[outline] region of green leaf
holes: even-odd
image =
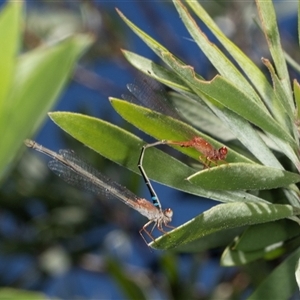
[[[187,141],[195,137],[201,137],[212,145],[216,150],[223,146],[223,145],[201,132],[194,129],[194,128],[183,122],[172,118],[151,110],[147,108],[114,98],[110,98],[111,103],[116,111],[126,120],[138,128],[154,137],[158,140],[183,141]],[[226,161],[233,162],[242,162],[251,163],[252,161],[232,150],[228,149],[228,153]],[[193,149],[177,146],[173,146],[179,151],[199,161],[200,152]]]
[[[218,231],[214,233],[208,235],[195,240],[194,241],[187,244],[185,244],[176,248],[175,251],[179,253],[200,253],[210,249],[218,248],[222,247],[223,248],[225,247],[235,239],[238,235],[242,234],[245,229],[245,227],[240,227],[236,228],[232,228],[227,230]]]
[[[300,175],[295,173],[290,172],[279,169],[272,168],[256,164],[235,163],[233,164],[225,164],[216,167],[203,170],[194,174],[187,179],[194,184],[195,184],[207,189],[218,190],[255,190],[272,189],[280,187],[286,187],[291,184],[296,183],[300,181]]]
[[[293,238],[300,235],[300,226],[295,222],[287,219],[283,219],[278,221],[255,225],[251,226],[237,239],[232,247],[236,250],[248,252],[255,251],[262,249],[274,244],[283,242]]]
[[[244,252],[239,250],[232,249],[229,245],[224,251],[221,258],[221,265],[223,266],[230,267],[249,264],[249,263],[257,260],[263,258],[266,252],[264,249],[260,249],[255,251],[248,252]]]
[[[268,299],[289,299],[297,290],[297,285],[295,277],[295,271],[296,265],[299,259],[300,253],[300,248],[298,248],[281,263],[259,286],[250,296],[247,300]]]
[[[16,62],[16,57],[19,46],[20,41],[21,21],[21,16],[23,5],[22,1],[13,1],[6,4],[1,11],[0,16],[0,44],[5,46],[1,47],[0,74],[0,111],[3,106],[10,88],[12,84],[14,71]]]
[[[126,50],[122,50],[125,57],[135,68],[147,75],[157,80],[175,90],[181,93],[190,95],[193,91],[187,86],[184,83],[177,74],[157,64],[150,60],[135,53]]]
[[[41,293],[23,290],[19,289],[7,288],[1,288],[0,291],[0,299],[11,300],[27,299],[34,300],[38,300],[49,299],[49,297]]]
[[[120,10],[116,8],[116,10],[119,15],[126,24],[143,40],[159,57],[161,53],[161,52],[165,52],[168,51],[167,49],[160,44],[155,40],[148,35],[136,26],[128,19],[125,16]]]
[[[290,108],[288,105],[284,105],[286,101],[286,95],[281,82],[276,73],[274,68],[269,60],[263,58],[262,61],[264,64],[268,69],[270,73],[274,87],[274,89],[276,92],[275,96],[277,100],[278,101],[274,101],[274,104],[277,105],[276,109],[281,112],[281,116],[280,114],[281,119],[277,119],[285,128],[288,131],[294,136],[297,137],[297,133],[293,132],[294,128],[293,119],[294,121],[294,113]]]
[[[194,40],[205,55],[215,67],[222,76],[227,79],[231,82],[235,84],[237,88],[244,91],[249,97],[254,102],[262,108],[261,101],[259,97],[253,88],[248,82],[245,78],[238,70],[234,65],[216,45],[210,42],[204,32],[200,29],[195,21],[192,17],[188,12],[186,8],[181,1],[175,0],[173,2],[179,14],[182,21]],[[235,51],[238,51],[237,47],[235,47]],[[191,6],[194,4],[190,4]]]
[[[283,245],[279,244],[276,244],[264,249],[259,249],[252,251],[247,251],[247,252],[239,250],[234,249],[231,245],[227,246],[227,247],[224,251],[221,258],[221,265],[223,266],[230,267],[249,264],[250,263],[259,259],[264,259],[268,260],[275,259],[283,255],[286,251],[286,250]]]
[[[206,135],[196,130],[184,123],[165,116],[145,108],[123,101],[111,98],[111,102],[116,111],[126,120],[135,126],[159,140],[188,140],[196,136],[201,136],[217,149],[221,147],[222,145]],[[251,126],[240,118],[236,116],[232,116],[233,113],[225,109],[223,112],[223,117],[229,119],[231,116],[234,121],[231,127],[237,128],[238,125],[244,140],[253,152],[258,155],[261,160],[265,162],[280,168],[281,166],[274,156],[253,130]],[[225,161],[252,163],[252,161],[237,153],[230,150]],[[188,148],[177,147],[177,150],[182,152],[198,160],[200,153]],[[255,147],[253,147],[253,142],[256,142]],[[252,140],[248,139],[252,136]]]
[[[295,110],[290,82],[289,75],[284,55],[280,41],[280,37],[279,32],[277,25],[275,10],[273,4],[271,0],[256,0],[257,7],[262,26],[268,45],[271,54],[275,65],[276,70],[281,81],[282,87],[285,92],[286,97],[282,104],[288,106],[286,110],[289,111],[293,111]]]
[[[61,128],[73,137],[103,156],[139,174],[137,165],[142,146],[145,143],[140,139],[132,134],[116,126],[102,120],[79,114],[64,112],[54,112],[49,114],[50,118]],[[244,201],[256,201],[260,202],[265,200],[244,192],[214,191],[207,190],[191,184],[185,179],[196,171],[172,157],[154,148],[149,148],[146,153],[143,165],[149,177],[154,180],[166,185],[185,192],[223,202]]]
[[[297,108],[296,115],[297,113],[296,118],[298,119],[295,121],[299,123],[297,125],[299,129],[300,125],[300,94],[300,86],[297,80],[295,79],[293,82],[294,91],[294,95],[296,104],[296,110]]]
[[[86,48],[91,44],[92,40],[90,36],[82,35],[77,35],[49,48],[41,47],[23,55],[17,61],[14,77],[13,88],[10,94],[0,112],[0,130],[2,138],[6,142],[2,144],[0,155],[0,177],[3,176],[7,166],[12,160],[26,137],[27,137],[40,126],[47,111],[54,104],[70,76],[75,62]]]
[[[294,216],[300,214],[300,209],[287,205],[247,202],[236,202],[232,203],[220,204],[208,210],[184,224],[178,227],[167,234],[160,237],[150,244],[151,247],[158,249],[173,249],[216,232],[220,232],[233,228],[269,222]]]
[[[276,94],[265,75],[263,73],[251,60],[248,56],[244,53],[229,39],[225,36],[212,19],[203,8],[199,2],[195,1],[189,1],[185,3],[187,3],[193,10],[199,19],[208,27],[218,40],[240,67],[243,71],[252,84],[258,92],[268,109],[277,120],[282,120],[284,110],[280,110],[281,104],[282,103],[278,103],[278,98]],[[220,70],[218,66],[219,62],[218,60],[211,60],[212,64],[219,70],[220,74],[224,75],[227,78],[232,82],[237,84],[243,90],[249,92],[248,88],[246,83],[243,88],[240,83],[244,83],[244,78],[239,73],[237,77],[235,72],[224,73],[228,69]],[[209,55],[209,51],[205,51],[206,55]]]

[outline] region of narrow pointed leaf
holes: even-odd
[[[226,230],[219,231],[208,235],[195,240],[194,241],[187,244],[185,244],[176,248],[175,251],[179,253],[201,253],[201,252],[216,248],[225,247],[229,244],[231,244],[234,239],[241,234],[242,234],[245,229],[245,227],[236,227],[238,228],[233,228]]]
[[[194,137],[199,136],[203,138],[210,143],[217,149],[223,146],[222,144],[214,140],[208,136],[196,130],[187,124],[180,121],[140,106],[121,100],[113,98],[110,98],[112,104],[115,110],[128,122],[159,140],[163,140],[186,141]],[[250,162],[252,161],[232,150],[229,150],[226,160],[231,161]],[[201,153],[193,149],[177,146],[176,149],[181,152],[186,154],[198,160]]]
[[[271,54],[279,77],[286,96],[283,105],[287,105],[291,106],[286,111],[294,111],[295,107],[294,106],[292,94],[286,62],[282,48],[280,40],[279,29],[278,31],[276,16],[274,6],[271,0],[256,0],[257,7],[262,26],[268,45]]]
[[[145,74],[166,85],[173,89],[182,93],[192,93],[193,91],[186,85],[184,83],[180,78],[180,77],[173,72],[155,63],[151,60],[132,52],[126,50],[122,50],[125,57],[134,67]]]
[[[254,251],[265,248],[273,244],[283,242],[299,235],[300,235],[300,226],[295,222],[287,219],[283,219],[276,222],[272,222],[250,226],[235,242],[233,246],[234,249],[237,250],[248,252]]]
[[[12,83],[14,70],[15,66],[17,53],[19,48],[21,27],[21,15],[23,6],[22,2],[17,1],[8,3],[3,7],[0,13],[0,44],[4,46],[1,47],[0,74],[0,109],[5,105],[5,101],[10,87]]]
[[[231,247],[231,245],[227,246],[222,255],[221,260],[221,266],[231,267],[249,264],[250,263],[259,259],[263,259],[268,260],[275,259],[283,255],[286,251],[285,247],[280,243],[268,247],[259,249],[252,251],[245,251],[237,250]]]
[[[186,8],[181,1],[173,0],[173,2],[180,16],[182,21],[191,35],[193,39],[197,44],[206,56],[215,67],[219,73],[231,82],[233,82],[238,88],[242,90],[258,105],[263,106],[259,97],[253,88],[246,79],[238,70],[234,65],[216,45],[209,41],[207,37],[204,32],[200,29],[195,21],[192,17],[188,12]]]
[[[294,118],[294,111],[291,110],[289,105],[286,105],[286,94],[284,89],[283,88],[282,83],[275,71],[275,70],[270,61],[267,59],[262,58],[262,61],[269,71],[271,76],[274,88],[276,92],[275,97],[276,101],[274,101],[275,108],[276,110],[281,112],[281,114],[276,114],[281,118],[277,120],[287,129],[291,131],[292,131],[293,127],[294,124],[292,122]]]
[[[228,38],[225,35],[216,24],[210,16],[206,12],[198,1],[188,1],[187,4],[192,8],[194,12],[201,21],[207,26],[222,45],[226,49],[230,55],[237,63],[255,87],[265,104],[275,117],[277,119],[275,120],[282,119],[282,111],[275,108],[279,107],[278,100],[275,92],[264,74],[252,60],[244,53]],[[226,78],[230,79],[233,82],[239,81],[240,78],[234,77],[234,73],[230,74],[226,74]],[[214,61],[213,64],[217,65],[219,61]]]
[[[244,265],[248,264],[259,259],[263,258],[266,252],[265,249],[261,249],[254,251],[249,252],[245,252],[233,249],[229,246],[224,250],[224,251],[221,258],[221,265],[226,267],[230,267]]]
[[[232,203],[220,204],[206,211],[188,222],[173,230],[167,234],[157,239],[149,245],[158,249],[169,249],[176,248],[182,245],[187,244],[195,240],[213,233],[227,229],[268,222],[286,218],[300,214],[300,209],[287,205],[247,202],[236,202]]]
[[[1,138],[6,143],[2,143],[0,154],[0,177],[4,175],[10,163],[22,144],[24,139],[28,137],[35,130],[39,127],[44,118],[46,113],[55,102],[68,80],[75,63],[83,52],[92,43],[92,37],[85,35],[76,35],[60,42],[59,44],[48,47],[41,47],[22,55],[16,62],[16,67],[14,75],[13,88],[6,99],[4,107],[0,112],[0,131],[2,134]]]
[[[4,288],[0,288],[0,299],[11,300],[23,299],[38,300],[45,300],[49,299],[49,297],[43,293],[30,291],[26,290],[13,288],[7,287],[2,287]]]
[[[159,56],[161,56],[161,53],[164,52],[168,52],[168,49],[167,49],[159,43],[144,32],[134,24],[128,19],[125,16],[120,10],[116,8],[116,10],[119,15],[122,19],[144,42]]]
[[[296,112],[297,116],[296,114],[298,124],[297,124],[299,129],[300,125],[300,87],[299,82],[295,79],[293,83],[294,89],[294,94],[296,105],[296,110],[297,108]]]
[[[282,187],[286,187],[291,184],[296,183],[300,181],[300,175],[295,173],[290,172],[279,169],[272,168],[256,164],[235,163],[233,164],[223,165],[203,170],[192,175],[187,179],[192,183],[207,189],[218,190],[255,190],[272,189]],[[218,177],[218,180],[214,179]]]

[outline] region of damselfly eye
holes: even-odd
[[[224,146],[220,148],[219,151],[220,156],[221,160],[225,159],[228,152],[228,149]]]
[[[171,218],[173,216],[173,212],[172,209],[169,208],[164,210],[164,215],[168,217],[169,218]]]

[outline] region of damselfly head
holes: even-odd
[[[169,219],[169,222],[171,222],[173,214],[173,213],[172,209],[168,208],[163,211],[163,212],[165,216]]]
[[[219,160],[225,160],[226,156],[227,156],[228,150],[224,145],[223,147],[222,147],[218,150],[219,154]]]

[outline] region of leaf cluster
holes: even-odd
[[[243,265],[262,258],[277,258],[286,252],[290,255],[262,284],[251,297],[260,298],[268,290],[268,297],[287,298],[296,290],[296,279],[289,276],[290,288],[282,288],[278,281],[283,272],[293,273],[298,258],[299,236],[299,189],[296,184],[300,181],[299,146],[299,84],[295,79],[292,87],[277,25],[275,12],[272,1],[256,1],[260,25],[268,45],[272,61],[266,58],[261,59],[272,79],[271,83],[259,68],[234,44],[226,37],[198,2],[192,1],[186,3],[191,11],[209,28],[220,44],[230,54],[230,58],[215,44],[209,41],[185,5],[180,1],[173,0],[180,17],[193,39],[218,71],[218,75],[207,81],[189,65],[182,61],[162,45],[139,28],[118,11],[121,18],[156,54],[165,65],[159,65],[148,59],[126,50],[122,50],[128,61],[139,70],[177,92],[174,98],[180,101],[179,107],[184,110],[205,111],[207,118],[212,124],[216,121],[230,129],[233,139],[225,142],[229,152],[225,164],[201,170],[181,162],[157,149],[148,149],[144,163],[145,170],[151,179],[185,192],[223,202],[156,240],[151,246],[158,249],[172,249],[176,251],[195,252],[207,249],[221,245],[224,241],[224,236],[228,236],[228,243],[221,260],[222,265],[227,266]],[[107,158],[137,173],[137,160],[143,141],[130,133],[109,123],[86,116],[64,112],[50,113],[51,120],[75,138]],[[209,126],[203,130],[196,130],[194,119],[189,119],[189,125],[181,121],[141,106],[115,98],[110,98],[113,108],[126,120],[158,140],[185,140],[187,131],[203,138],[216,148],[224,144],[214,139],[217,134],[209,131]],[[198,161],[199,153],[193,149],[176,147],[176,149]],[[241,228],[241,234],[232,240],[231,230]],[[267,287],[272,284],[272,293]]]

